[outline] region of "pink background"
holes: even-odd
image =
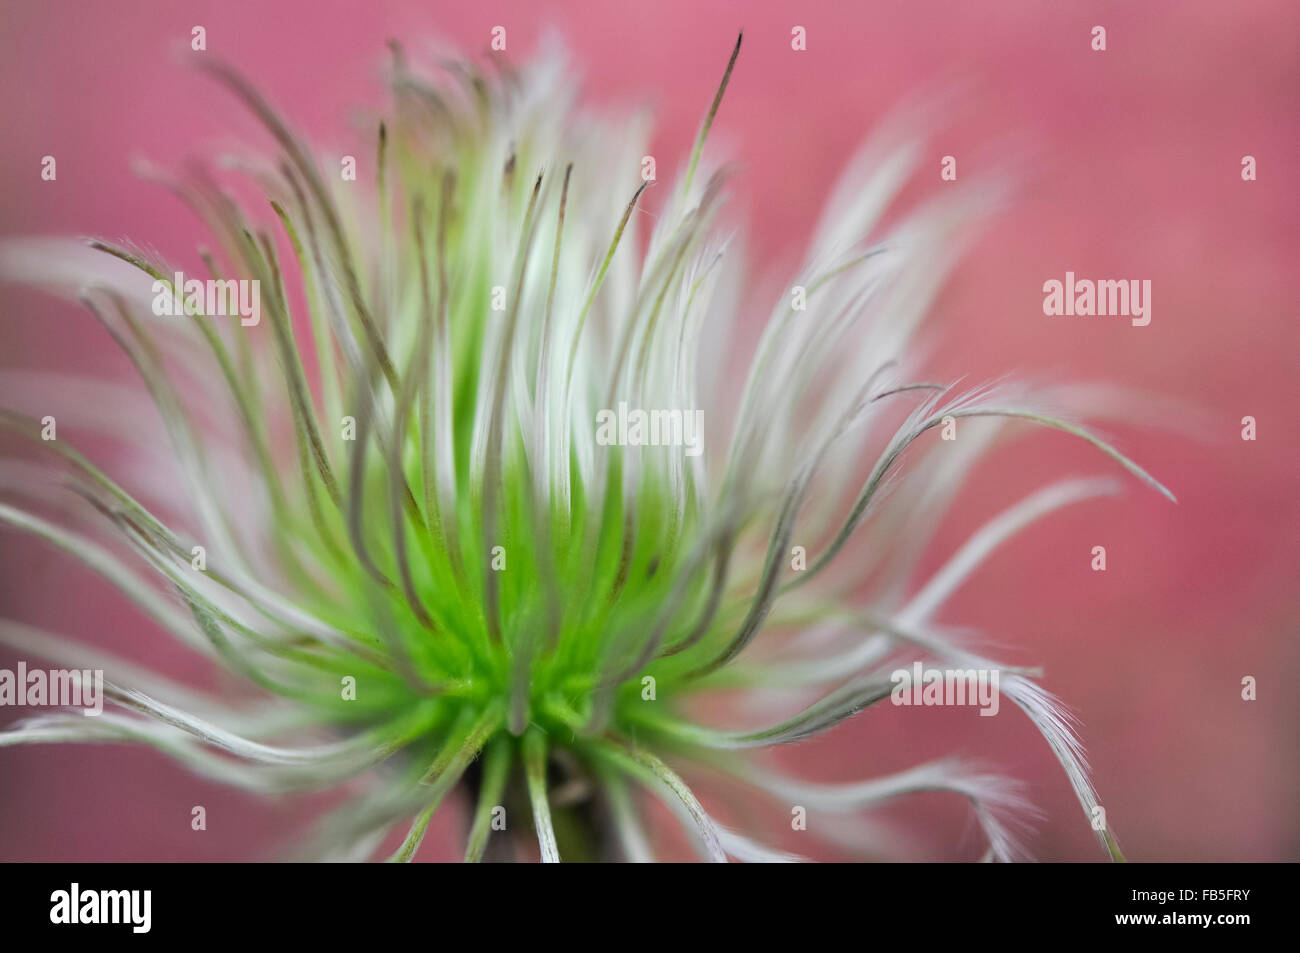
[[[1058,3],[814,2],[376,2],[4,3],[0,7],[2,233],[132,236],[186,260],[198,238],[195,222],[161,191],[131,176],[133,155],[168,163],[260,132],[227,96],[176,62],[194,24],[206,26],[209,50],[241,66],[323,148],[353,145],[352,106],[381,103],[384,40],[439,35],[478,55],[495,24],[507,26],[511,56],[523,59],[547,24],[560,28],[597,103],[649,102],[657,108],[660,169],[677,166],[707,105],[739,26],[747,34],[713,141],[744,162],[731,214],[751,227],[758,274],[795,263],[839,169],[876,120],[908,92],[963,81],[961,106],[933,149],[934,190],[941,155],[957,155],[960,175],[975,174],[982,149],[1011,135],[1035,147],[1038,174],[960,266],[937,308],[935,373],[976,379],[1013,371],[1119,383],[1189,401],[1210,420],[1206,440],[1113,426],[1121,444],[1179,495],[1177,507],[1142,489],[1055,515],[997,554],[941,617],[984,630],[1017,661],[1046,667],[1045,684],[1078,711],[1109,820],[1133,860],[1300,860],[1300,617],[1296,418],[1298,330],[1293,282],[1300,249],[1300,7],[1287,0]],[[0,750],[0,860],[237,859],[264,856],[307,819],[303,801],[268,806],[193,778],[162,758],[136,749],[63,747]],[[1060,770],[1024,719],[927,710],[873,713],[792,755],[824,780],[866,776],[947,752],[973,752],[1026,779],[1047,816],[1029,842],[1040,859],[1102,859]],[[96,640],[198,682],[212,675],[152,630],[96,579],[47,547],[0,532],[0,614]],[[89,317],[30,293],[1,288],[0,366],[121,371],[122,361]],[[934,547],[935,562],[1002,506],[1062,474],[1106,472],[1104,461],[1067,437],[1043,434],[1024,441],[979,474]],[[1151,278],[1155,318],[1146,329],[1115,319],[1045,319],[1040,285],[1070,268],[1082,276]],[[970,857],[978,850],[961,805],[928,797],[891,814],[932,829],[935,856]],[[424,853],[439,857],[459,821],[453,805]],[[1109,550],[1109,572],[1089,572],[1089,551],[1099,543]],[[209,831],[190,832],[191,805],[208,807]],[[40,157],[57,156],[58,182],[39,180]],[[1258,418],[1257,442],[1238,439],[1242,415]],[[790,51],[790,27],[807,27],[808,51]],[[1107,52],[1088,48],[1094,23],[1108,28]],[[1259,700],[1240,700],[1241,676],[1258,678]],[[1258,158],[1258,182],[1239,178],[1244,154]]]

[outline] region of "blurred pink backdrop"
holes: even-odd
[[[1187,401],[1209,416],[1207,440],[1114,425],[1119,444],[1179,495],[1176,507],[1133,483],[1127,495],[1054,514],[998,553],[946,608],[942,620],[981,628],[1016,661],[1045,667],[1045,684],[1077,711],[1110,822],[1132,860],[1300,860],[1300,533],[1296,281],[1300,274],[1300,6],[1286,0],[1057,3],[819,2],[334,2],[330,0],[0,4],[0,70],[6,95],[0,126],[1,233],[130,236],[188,261],[198,227],[167,194],[131,175],[132,156],[168,164],[242,138],[265,142],[252,120],[207,79],[176,64],[193,24],[206,26],[208,49],[241,67],[321,147],[353,143],[352,107],[380,103],[385,39],[438,36],[479,54],[496,24],[507,27],[512,59],[525,58],[546,26],[556,27],[572,50],[591,102],[655,105],[661,169],[683,157],[741,26],[746,44],[715,128],[715,144],[743,162],[731,215],[749,226],[755,275],[792,268],[840,168],[879,118],[908,93],[962,81],[960,107],[933,146],[934,191],[942,154],[957,155],[960,175],[975,174],[980,153],[1010,135],[1035,147],[1036,175],[959,266],[933,317],[935,374],[980,379],[1015,370],[1046,378],[1106,380]],[[245,859],[267,855],[306,820],[302,801],[268,805],[194,778],[159,756],[129,748],[39,747],[0,750],[0,860]],[[919,709],[870,713],[791,755],[827,781],[866,776],[947,752],[972,752],[1025,779],[1047,815],[1028,842],[1039,859],[1103,860],[1060,769],[1025,719]],[[78,635],[201,683],[212,674],[149,627],[105,585],[44,544],[0,532],[0,614]],[[122,360],[91,318],[41,296],[1,289],[0,367],[121,370]],[[1095,453],[1063,436],[1036,433],[979,473],[934,546],[932,566],[999,508],[1060,475],[1108,470]],[[1155,317],[1146,329],[1115,319],[1047,319],[1042,313],[1042,283],[1071,269],[1083,276],[1151,278]],[[936,856],[974,856],[976,843],[961,806],[927,797],[894,813],[928,830]],[[446,851],[459,820],[453,805],[422,853]],[[208,832],[189,830],[191,805],[208,807]],[[40,181],[40,157],[58,157],[58,183]],[[1105,544],[1110,571],[1090,572],[1089,551]],[[1107,27],[1108,51],[1089,49],[1092,25]],[[1258,441],[1240,440],[1241,417],[1258,418]],[[1240,700],[1242,676],[1257,677],[1258,701]],[[806,27],[808,51],[791,51],[790,28]],[[1259,181],[1242,182],[1240,161],[1255,155]]]

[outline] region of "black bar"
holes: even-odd
[[[8,887],[0,891],[0,927],[8,941],[24,936],[81,943],[200,939],[205,945],[229,939],[337,943],[350,937],[373,942],[403,933],[437,947],[470,933],[493,945],[505,935],[568,933],[620,921],[628,932],[616,935],[640,948],[658,930],[663,943],[704,935],[765,938],[779,926],[815,943],[828,929],[847,930],[866,944],[945,940],[1028,942],[1131,934],[1183,942],[1196,935],[1224,944],[1262,927],[1275,933],[1287,923],[1281,905],[1293,894],[1294,869],[1289,865],[841,865],[726,868],[688,865],[600,868],[593,865],[538,866],[233,864],[229,865],[36,865],[7,865]],[[83,914],[119,911],[117,924],[53,923],[51,917],[68,919],[75,882]],[[149,891],[147,933],[143,928],[144,891]],[[141,891],[134,896],[103,891]]]

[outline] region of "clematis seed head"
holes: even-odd
[[[1018,824],[1033,813],[1014,782],[973,761],[946,759],[855,784],[809,784],[778,771],[767,750],[826,732],[872,705],[978,704],[986,715],[1017,708],[1035,724],[1066,771],[1089,823],[1099,808],[1071,717],[1027,670],[993,661],[933,620],[943,604],[1007,538],[1060,507],[1117,492],[1114,476],[1066,478],[993,517],[932,576],[917,575],[923,549],[970,470],[1007,428],[1038,424],[1087,440],[1120,469],[1168,494],[1146,472],[1070,418],[1052,397],[1007,381],[972,388],[920,379],[917,333],[969,223],[1000,198],[996,182],[948,184],[941,198],[886,216],[916,168],[920,123],[898,123],[868,144],[834,193],[805,258],[751,347],[740,319],[748,298],[736,237],[722,226],[728,172],[705,148],[742,46],[739,37],[681,175],[661,182],[639,118],[582,110],[563,54],[549,48],[524,67],[418,62],[392,44],[390,107],[374,121],[370,153],[330,160],[305,143],[244,77],[208,53],[200,65],[259,118],[275,142],[275,154],[194,165],[178,174],[142,167],[204,221],[203,272],[185,271],[146,248],[95,239],[86,246],[10,240],[0,251],[0,274],[74,297],[106,328],[140,374],[159,433],[140,440],[139,394],[104,381],[63,382],[61,419],[123,445],[104,470],[22,408],[0,413],[5,429],[31,437],[33,463],[8,461],[0,517],[100,571],[167,633],[244,683],[228,696],[195,690],[76,641],[6,620],[0,639],[21,651],[106,672],[104,714],[48,713],[0,733],[0,744],[101,741],[150,744],[203,776],[259,793],[342,788],[345,803],[319,820],[302,851],[318,859],[413,858],[436,809],[454,792],[471,800],[465,855],[651,859],[644,800],[661,799],[706,860],[788,860],[780,838],[812,814],[809,834],[868,857],[891,855],[867,818],[878,804],[926,790],[969,800],[994,860],[1019,856]],[[743,832],[694,794],[695,777],[741,785],[768,808]],[[22,397],[37,410],[60,396],[34,385]],[[1097,837],[1116,857],[1119,847],[1103,823]]]

